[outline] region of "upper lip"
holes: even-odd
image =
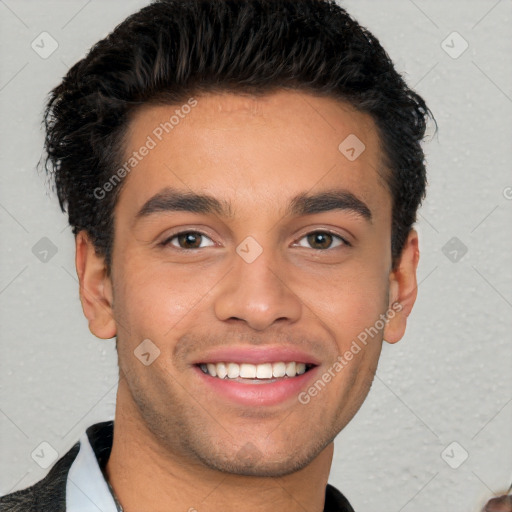
[[[200,359],[195,360],[192,364],[215,363],[227,363],[231,362],[236,363],[241,363],[258,364],[276,362],[295,362],[318,365],[319,361],[316,357],[302,350],[293,347],[275,346],[256,346],[226,346],[211,350],[202,355]]]

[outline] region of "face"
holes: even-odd
[[[196,96],[195,107],[180,110],[179,121],[167,132],[161,127],[181,106],[147,106],[132,119],[126,141],[127,159],[143,146],[152,146],[127,175],[116,206],[112,274],[101,282],[104,307],[92,314],[90,306],[84,305],[93,332],[102,338],[117,335],[120,367],[127,398],[143,424],[169,454],[200,465],[237,474],[279,476],[296,471],[314,460],[356,413],[370,389],[384,337],[394,342],[401,337],[405,323],[404,307],[396,308],[387,324],[382,319],[396,300],[412,301],[417,250],[414,241],[407,244],[401,267],[393,271],[391,264],[391,197],[387,188],[378,137],[373,119],[336,100],[295,92],[279,92],[257,98],[226,94]],[[341,143],[354,134],[365,146],[362,153],[348,151]],[[81,277],[91,289],[100,289],[84,273]]]

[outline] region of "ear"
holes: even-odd
[[[416,231],[412,229],[409,234],[402,251],[400,259],[395,268],[390,274],[389,279],[389,296],[388,321],[384,329],[384,340],[390,343],[396,343],[402,338],[405,332],[407,319],[415,302],[417,294],[417,282],[416,273],[419,259],[418,236]]]
[[[113,314],[113,296],[111,279],[108,275],[104,257],[97,254],[95,248],[86,231],[82,230],[76,236],[76,256],[75,260],[80,288],[80,298],[85,316],[88,320],[90,332],[99,338],[106,339],[113,338],[116,334],[116,327]]]

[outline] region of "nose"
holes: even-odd
[[[283,264],[278,265],[276,258],[272,258],[269,250],[265,250],[255,261],[248,263],[236,254],[234,256],[234,265],[226,277],[220,284],[214,305],[215,314],[219,320],[227,322],[244,322],[252,328],[259,331],[264,330],[275,323],[296,322],[301,316],[303,305],[300,299],[289,286],[290,282],[289,276],[290,270],[286,271]]]

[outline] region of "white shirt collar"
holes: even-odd
[[[66,508],[67,512],[118,512],[115,503],[106,481],[99,466],[98,461],[90,443],[86,432],[84,432],[80,439],[80,448],[78,453],[70,468],[67,479],[66,488]]]

